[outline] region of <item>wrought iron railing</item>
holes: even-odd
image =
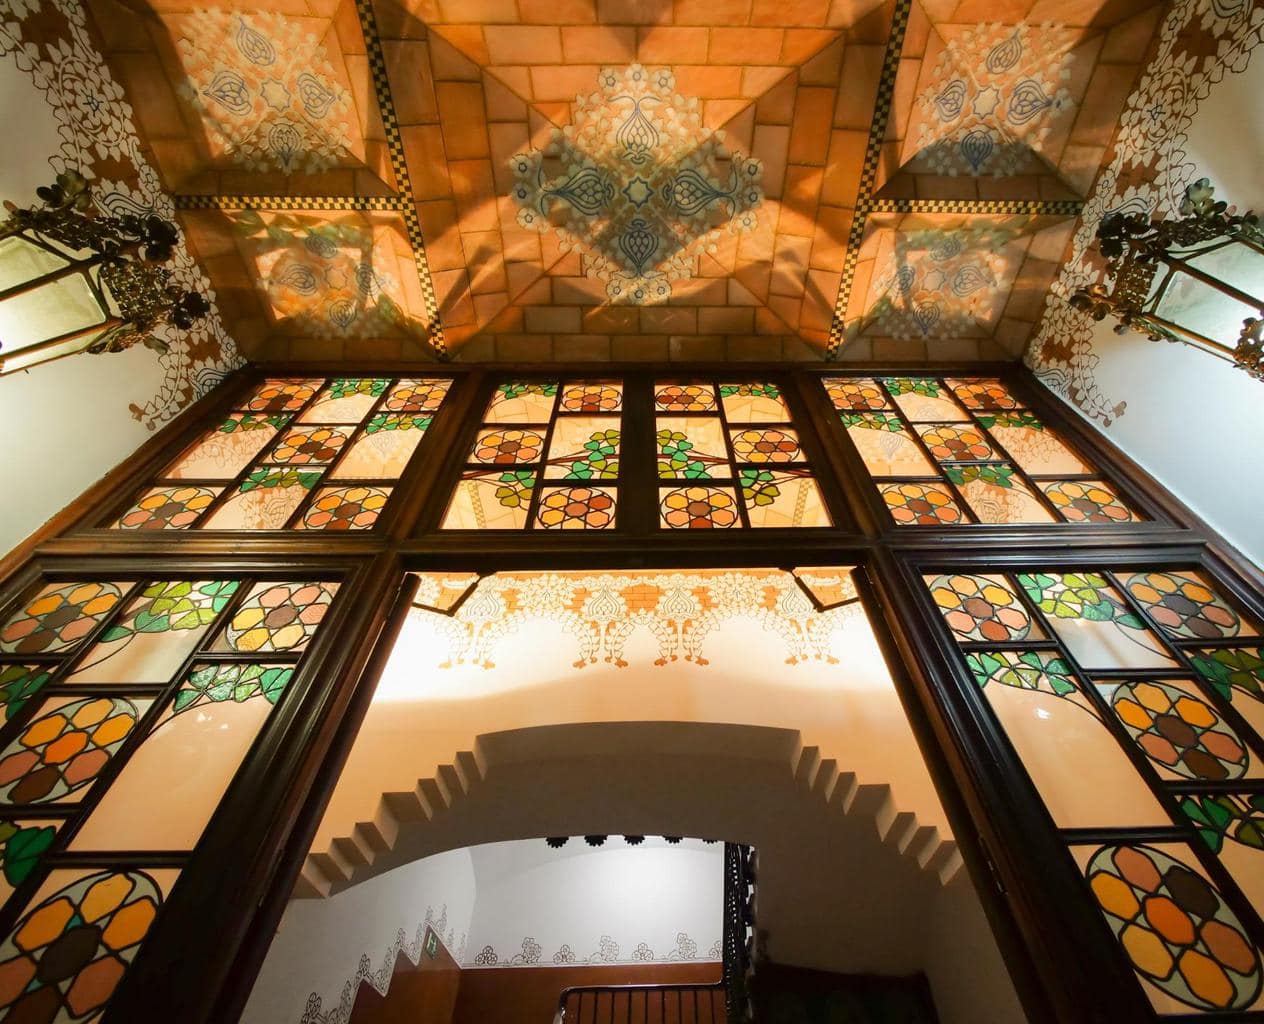
[[[563,990],[553,1024],[730,1024],[745,1024],[753,1019],[750,1002],[750,986],[755,956],[755,851],[748,846],[726,843],[724,861],[723,973],[720,981],[712,984],[673,984],[577,986]]]

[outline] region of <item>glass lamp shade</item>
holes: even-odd
[[[1170,275],[1162,276],[1151,300],[1153,313],[1186,332],[1219,344],[1230,350],[1237,344],[1245,321],[1260,316],[1264,305],[1264,254],[1249,244],[1235,239],[1206,249],[1172,265]],[[1185,266],[1195,272],[1198,277],[1186,271]]]

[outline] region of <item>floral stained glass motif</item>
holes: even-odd
[[[785,463],[802,461],[802,454],[796,433],[791,430],[771,428],[748,428],[730,432],[735,460],[746,463]]]
[[[622,407],[622,388],[620,384],[603,382],[590,382],[592,383],[569,384],[563,387],[560,405],[561,411],[573,413],[609,413],[619,411]]]
[[[654,392],[656,409],[662,412],[677,412],[690,413],[715,411],[718,406],[714,388],[710,385],[664,383],[656,385]]]
[[[1157,1010],[1170,1012],[1186,1007],[1204,1011],[1253,1009],[1259,997],[1262,982],[1260,956],[1241,923],[1215,886],[1194,866],[1187,847],[1121,844],[1102,847],[1089,854],[1083,873],[1100,910],[1140,978],[1154,988],[1146,991]]]
[[[264,582],[256,585],[237,609],[227,624],[217,647],[242,653],[296,651],[304,649],[323,619],[337,590],[337,584],[319,582],[307,583],[276,583]]]
[[[1189,652],[1190,661],[1199,674],[1223,699],[1232,701],[1236,692],[1249,699],[1264,703],[1264,647],[1229,647],[1225,648],[1208,648]]]
[[[964,574],[925,577],[931,596],[952,632],[961,640],[999,643],[1038,638],[1042,635],[1018,595],[1002,577]]]
[[[945,525],[942,516],[910,514],[901,497],[909,487],[928,487],[931,496],[949,495],[956,508],[970,511],[952,518],[950,524],[991,524],[1126,523],[1140,519],[1107,482],[1095,478],[1096,470],[1014,397],[1001,381],[993,379],[851,378],[823,378],[823,383],[849,437],[884,498],[896,525]]]
[[[204,664],[192,670],[176,692],[172,711],[179,715],[206,703],[241,702],[262,696],[269,704],[276,704],[293,676],[293,668],[289,666],[247,663]]]
[[[36,694],[51,677],[51,672],[47,667],[33,664],[0,664],[0,702],[3,706],[0,710],[0,720],[7,721],[19,712],[30,698]]]
[[[151,489],[127,512],[118,520],[117,527],[124,529],[150,530],[159,529],[182,529],[191,526],[213,501],[218,491],[214,489],[190,485]]]
[[[790,414],[779,388],[774,383],[763,383],[719,384],[718,390],[725,415],[730,424],[768,423],[789,422]]]
[[[538,462],[543,449],[544,431],[513,428],[481,431],[476,439],[471,461],[484,464],[509,464]]]
[[[496,389],[484,417],[486,423],[547,423],[552,416],[559,388],[557,382],[539,383],[514,381],[501,384]]]
[[[466,473],[458,485],[444,517],[443,529],[523,529],[526,525],[535,484],[535,473],[529,469],[487,473]]]
[[[402,475],[449,390],[450,379],[393,378],[268,381],[182,455],[110,525],[122,529],[208,529],[234,531],[334,528],[345,519],[324,516],[330,492],[317,486],[327,479],[346,481],[373,492],[368,499],[372,505]]]
[[[659,416],[656,422],[658,455],[657,460],[658,477],[666,479],[708,479],[728,476],[729,463],[720,420],[711,416],[688,417]]]
[[[57,831],[56,823],[37,820],[7,820],[0,823],[0,901],[7,900],[13,890],[29,877],[53,842]]]
[[[665,527],[673,529],[724,529],[739,526],[739,521],[736,500],[730,490],[715,487],[693,486],[666,490],[661,494],[661,522]]]
[[[540,526],[547,529],[607,529],[615,524],[615,497],[608,489],[594,487],[547,488],[542,495],[537,513],[537,519]]]
[[[131,869],[90,872],[75,877],[72,871],[55,871],[50,878],[65,885],[47,894],[21,918],[0,949],[0,1020],[47,1023],[97,1020],[138,951],[164,899],[158,882],[147,872]]]
[[[390,497],[390,489],[365,486],[322,489],[304,514],[300,529],[345,530],[365,530],[373,527]]]
[[[1058,655],[1035,651],[980,651],[967,653],[967,664],[981,689],[992,683],[1017,689],[1046,692],[1062,699],[1080,695],[1070,665]],[[1091,709],[1091,705],[1080,705]]]
[[[37,804],[63,800],[92,783],[135,727],[148,701],[135,702],[122,698],[88,698],[79,700],[49,700],[42,710],[0,754],[0,803],[11,805]]]
[[[574,480],[616,480],[619,475],[619,454],[621,437],[618,417],[573,416],[559,417],[554,426],[544,472],[546,478]]]
[[[1168,635],[1193,639],[1217,639],[1255,632],[1249,625],[1245,625],[1239,615],[1196,574],[1188,572],[1149,572],[1134,574],[1124,581],[1126,589],[1145,611]]]
[[[11,654],[49,654],[67,650],[80,642],[112,611],[122,598],[122,588],[115,583],[92,582],[68,584],[48,584],[0,626],[0,652]]]
[[[879,485],[880,495],[897,525],[953,525],[964,521],[963,513],[949,490],[941,484],[909,482],[905,483],[884,483]]]
[[[1230,726],[1223,721],[1214,708],[1189,689],[1174,682],[1153,680],[1098,685],[1108,693],[1112,709],[1136,744],[1158,766],[1174,776],[1202,781],[1220,782],[1243,777],[1248,771],[1250,760],[1246,747]]]

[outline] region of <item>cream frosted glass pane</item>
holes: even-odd
[[[69,261],[23,239],[15,236],[0,239],[0,290],[5,290],[67,266]]]
[[[95,644],[84,652],[66,682],[72,683],[116,682],[121,683],[165,683],[178,670],[216,616],[227,604],[237,589],[236,581],[179,581],[154,582],[146,586],[141,597],[133,601],[122,617],[104,633]]]
[[[1259,308],[1241,303],[1206,284],[1178,271],[1173,276],[1156,310],[1158,314],[1232,348],[1239,339],[1244,319],[1259,316]],[[1241,244],[1231,244],[1190,261],[1191,265],[1206,273],[1257,297],[1264,293],[1264,256]]]
[[[196,844],[251,745],[287,683],[292,669],[282,666],[226,664],[202,667],[193,674],[198,689],[183,686],[175,701],[181,708],[169,707],[126,764],[73,841],[71,850],[114,850],[137,849],[189,850]]]
[[[17,295],[0,302],[0,342],[7,354],[41,341],[54,338],[66,333],[102,324],[107,319],[82,274],[76,274],[46,284],[31,291]],[[80,340],[80,344],[87,344],[87,338]]]
[[[381,395],[385,393],[390,380],[377,378],[361,379],[336,379],[329,384],[310,407],[300,416],[302,422],[330,423],[357,423],[369,413]]]
[[[1093,473],[1092,467],[1079,458],[1046,427],[1028,413],[980,415],[980,421],[1020,467],[1029,474],[1047,476]]]
[[[282,529],[308,493],[309,487],[299,482],[284,486],[258,487],[251,490],[234,494],[207,519],[200,525],[206,529],[239,530],[255,530]]]
[[[849,437],[871,475],[877,477],[933,475],[937,472],[902,424],[898,416],[887,413],[868,414],[844,414],[843,421]]]
[[[1048,622],[1082,667],[1094,669],[1159,667],[1177,664],[1165,653],[1160,641],[1131,613],[1118,593],[1100,575],[1092,573],[1064,574],[1019,574],[1018,581],[1044,614]]]
[[[95,1024],[141,947],[160,906],[180,875],[177,869],[129,868],[93,868],[56,869],[51,871],[0,946],[0,961],[11,980],[15,975],[27,981],[6,986],[0,994],[0,1017],[7,1021],[32,1020]],[[65,1009],[50,1017],[49,1010],[63,1005],[65,999],[78,1011],[73,1016]],[[69,950],[75,951],[72,960],[65,956]]]
[[[815,480],[809,475],[742,468],[739,472],[739,484],[751,527],[761,528],[778,527],[828,527],[831,523]]]
[[[619,471],[620,417],[565,416],[556,420],[550,442],[544,476],[551,479],[594,480],[617,478]]]
[[[401,475],[425,433],[424,428],[417,428],[413,417],[384,417],[380,429],[361,434],[331,474],[332,479],[396,479]]]
[[[558,390],[558,383],[509,382],[497,386],[484,418],[487,423],[547,423],[551,417]]]
[[[506,471],[470,474],[458,484],[442,522],[442,529],[522,529],[526,525],[531,493],[534,486],[534,473],[529,471]]]
[[[162,479],[201,479],[226,480],[235,478],[263,449],[275,436],[279,428],[287,422],[288,417],[282,416],[265,417],[256,414],[234,413],[192,446],[161,474]]]
[[[885,378],[883,382],[897,405],[911,421],[968,421],[967,415],[953,399],[949,391],[932,378]]]
[[[1236,731],[1189,681],[1166,679],[1121,682],[1097,681],[1096,686],[1130,737],[1163,778],[1182,781],[1217,782],[1260,777],[1260,764]]]
[[[708,479],[729,477],[731,470],[719,417],[700,416],[680,417],[661,416],[656,419],[657,471],[659,477],[667,479]]]
[[[1147,785],[1071,677],[1069,668],[1055,655],[1033,652],[971,652],[967,657],[970,669],[1059,828],[1120,827],[1169,824],[1168,818]]]
[[[1069,849],[1087,884],[1089,900],[1095,904],[1128,958],[1153,1008],[1162,1015],[1216,1010],[1254,1010],[1264,1005],[1260,955],[1239,919],[1201,867],[1188,844],[1121,842],[1115,844],[1074,846]]]
[[[1264,824],[1264,794],[1222,793],[1190,794],[1179,799],[1181,809],[1219,859],[1257,911],[1264,914],[1264,851],[1257,846]]]
[[[775,384],[763,382],[741,384],[720,383],[719,391],[725,416],[731,424],[774,422],[789,422],[790,414],[779,389]]]
[[[958,489],[981,522],[998,524],[1047,523],[1056,521],[1053,516],[1016,476],[1008,476],[1008,487],[1001,484],[995,472],[1010,468],[1002,466],[990,467],[965,467],[956,473],[950,471],[949,475],[958,485]]]

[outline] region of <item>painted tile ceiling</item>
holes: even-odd
[[[1026,344],[1156,26],[1161,5],[1140,0],[376,0],[271,0],[245,8],[195,5],[184,0],[89,0],[104,47],[235,338],[254,359],[462,358],[469,359],[1016,358]]]

